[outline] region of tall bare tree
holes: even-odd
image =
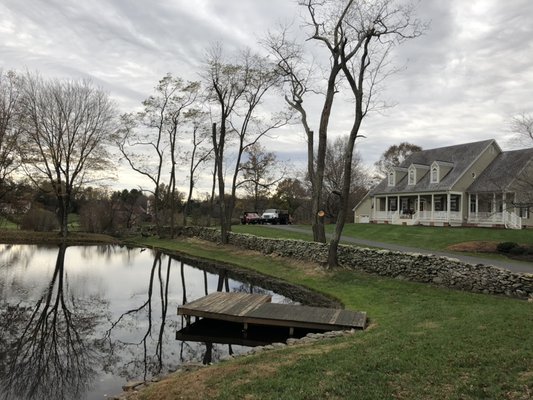
[[[37,75],[27,74],[24,78],[21,96],[21,142],[19,147],[24,168],[28,176],[34,183],[39,184],[39,179],[44,179],[51,185],[53,193],[58,201],[58,214],[62,236],[68,236],[68,214],[76,191],[84,184],[102,177],[103,171],[109,170],[111,164],[106,145],[110,142],[114,129],[115,108],[107,94],[100,89],[94,87],[90,81],[46,80]]]
[[[332,7],[326,7],[324,2],[316,0],[308,0],[303,2],[309,13],[314,33],[312,38],[325,45],[334,59],[338,55],[338,61],[353,96],[354,117],[344,152],[343,183],[340,195],[340,208],[333,237],[330,242],[328,253],[328,267],[335,267],[338,263],[337,252],[348,209],[354,147],[363,121],[369,111],[379,106],[374,97],[376,89],[392,71],[386,62],[391,48],[407,39],[418,37],[424,27],[418,20],[413,19],[414,9],[411,4],[398,2],[394,0],[378,0],[370,2],[363,0],[350,0],[337,3]]]
[[[225,188],[224,165],[226,145],[228,138],[229,119],[237,106],[237,103],[243,95],[249,80],[248,71],[241,65],[227,63],[223,57],[221,46],[216,46],[210,50],[207,58],[203,77],[205,84],[209,100],[213,102],[218,110],[217,115],[219,125],[213,122],[212,131],[212,138],[215,161],[215,171],[218,183],[221,235],[221,239],[223,243],[227,243],[227,235],[231,228],[231,215],[227,216],[231,210],[230,206],[226,204]]]
[[[20,87],[20,80],[14,71],[0,71],[0,200],[9,191],[10,183],[10,177],[19,165],[16,156],[16,147],[18,132],[18,125],[16,121],[19,103]]]
[[[307,172],[311,185],[311,207],[313,239],[319,242],[326,242],[324,222],[319,213],[322,208],[323,181],[327,140],[327,132],[334,99],[337,92],[338,77],[341,70],[339,62],[339,54],[332,52],[329,67],[323,79],[326,83],[326,88],[317,87],[313,78],[313,63],[306,59],[304,46],[296,40],[289,37],[287,27],[282,27],[279,33],[270,33],[265,42],[266,46],[276,61],[278,72],[283,79],[285,90],[284,98],[291,108],[297,112],[306,136],[307,144]],[[310,124],[306,107],[304,103],[307,98],[318,91],[323,95],[318,134],[318,145],[316,148],[316,134]],[[306,5],[303,1],[299,5]]]
[[[186,114],[191,123],[190,142],[192,146],[191,150],[184,154],[189,166],[188,173],[188,181],[189,185],[187,197],[184,207],[183,216],[183,225],[187,225],[187,218],[194,188],[197,180],[197,172],[202,165],[211,158],[213,151],[213,147],[206,145],[209,140],[210,133],[207,127],[207,123],[206,114],[197,109],[193,109]]]
[[[265,59],[247,52],[242,53],[241,58],[235,63],[224,61],[221,47],[215,47],[209,54],[204,74],[209,99],[218,109],[217,115],[220,122],[219,128],[213,127],[212,136],[218,183],[221,220],[221,239],[224,244],[228,239],[227,235],[231,228],[231,219],[234,207],[239,175],[241,171],[241,161],[243,153],[271,131],[287,123],[289,118],[286,113],[273,114],[267,119],[259,118],[260,108],[266,93],[276,85],[279,79],[272,66],[267,63]],[[232,172],[230,194],[226,193],[225,177],[226,147],[230,143],[228,133],[232,133],[237,142],[234,154],[235,161],[233,165]]]
[[[143,102],[144,110],[136,114],[126,114],[122,116],[122,122],[118,137],[118,146],[121,153],[132,169],[149,179],[153,184],[153,189],[149,190],[153,194],[154,202],[153,207],[156,225],[159,233],[161,232],[161,205],[159,199],[163,198],[172,199],[169,205],[170,215],[171,236],[173,234],[175,221],[176,175],[178,135],[181,131],[186,120],[185,115],[186,111],[193,106],[198,94],[199,88],[199,82],[186,82],[181,79],[168,74],[159,81],[155,89],[155,93]],[[164,182],[167,193],[159,193]],[[168,173],[168,181],[163,177]]]

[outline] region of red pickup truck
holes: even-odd
[[[263,220],[260,215],[256,212],[244,212],[241,218],[241,224],[259,224],[263,223]]]

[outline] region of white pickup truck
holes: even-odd
[[[262,217],[263,223],[280,224],[290,224],[290,219],[289,214],[287,210],[272,209],[268,209],[263,212]]]

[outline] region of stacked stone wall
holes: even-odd
[[[423,254],[405,253],[394,251],[363,248],[354,246],[340,245],[338,259],[341,267],[394,278],[427,283],[472,292],[502,295],[527,299],[533,299],[533,274],[526,274],[516,273],[493,266],[469,264],[453,258]],[[327,259],[327,244],[297,240],[275,239],[263,238],[251,235],[230,232],[228,243],[246,249],[258,251],[266,255],[272,255],[325,264]],[[212,228],[192,227],[185,227],[180,231],[183,236],[194,237],[209,241],[220,242],[220,231]]]

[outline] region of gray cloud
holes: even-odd
[[[0,68],[39,70],[44,76],[65,77],[90,77],[114,97],[123,111],[133,110],[148,96],[159,79],[168,72],[189,79],[197,79],[206,49],[214,42],[222,42],[228,51],[257,46],[257,40],[278,22],[295,20],[298,28],[299,12],[295,2],[286,0],[161,0],[150,2],[142,0],[94,0],[88,3],[63,0],[3,0],[0,4]],[[494,0],[452,1],[424,0],[419,3],[419,18],[431,21],[431,28],[421,37],[403,44],[393,53],[396,64],[406,67],[386,81],[382,97],[396,106],[379,113],[371,114],[362,126],[365,136],[356,144],[365,162],[371,165],[388,146],[406,140],[428,148],[490,138],[497,138],[503,146],[508,134],[508,122],[512,115],[533,109],[533,25],[530,20],[533,13],[533,3],[528,0]],[[306,144],[299,125],[293,125],[276,132],[276,138],[265,143],[285,158],[291,158],[303,164]],[[340,97],[335,105],[330,132],[333,138],[348,132],[352,112],[350,102]],[[319,107],[315,104],[310,113],[314,125],[318,125]]]

